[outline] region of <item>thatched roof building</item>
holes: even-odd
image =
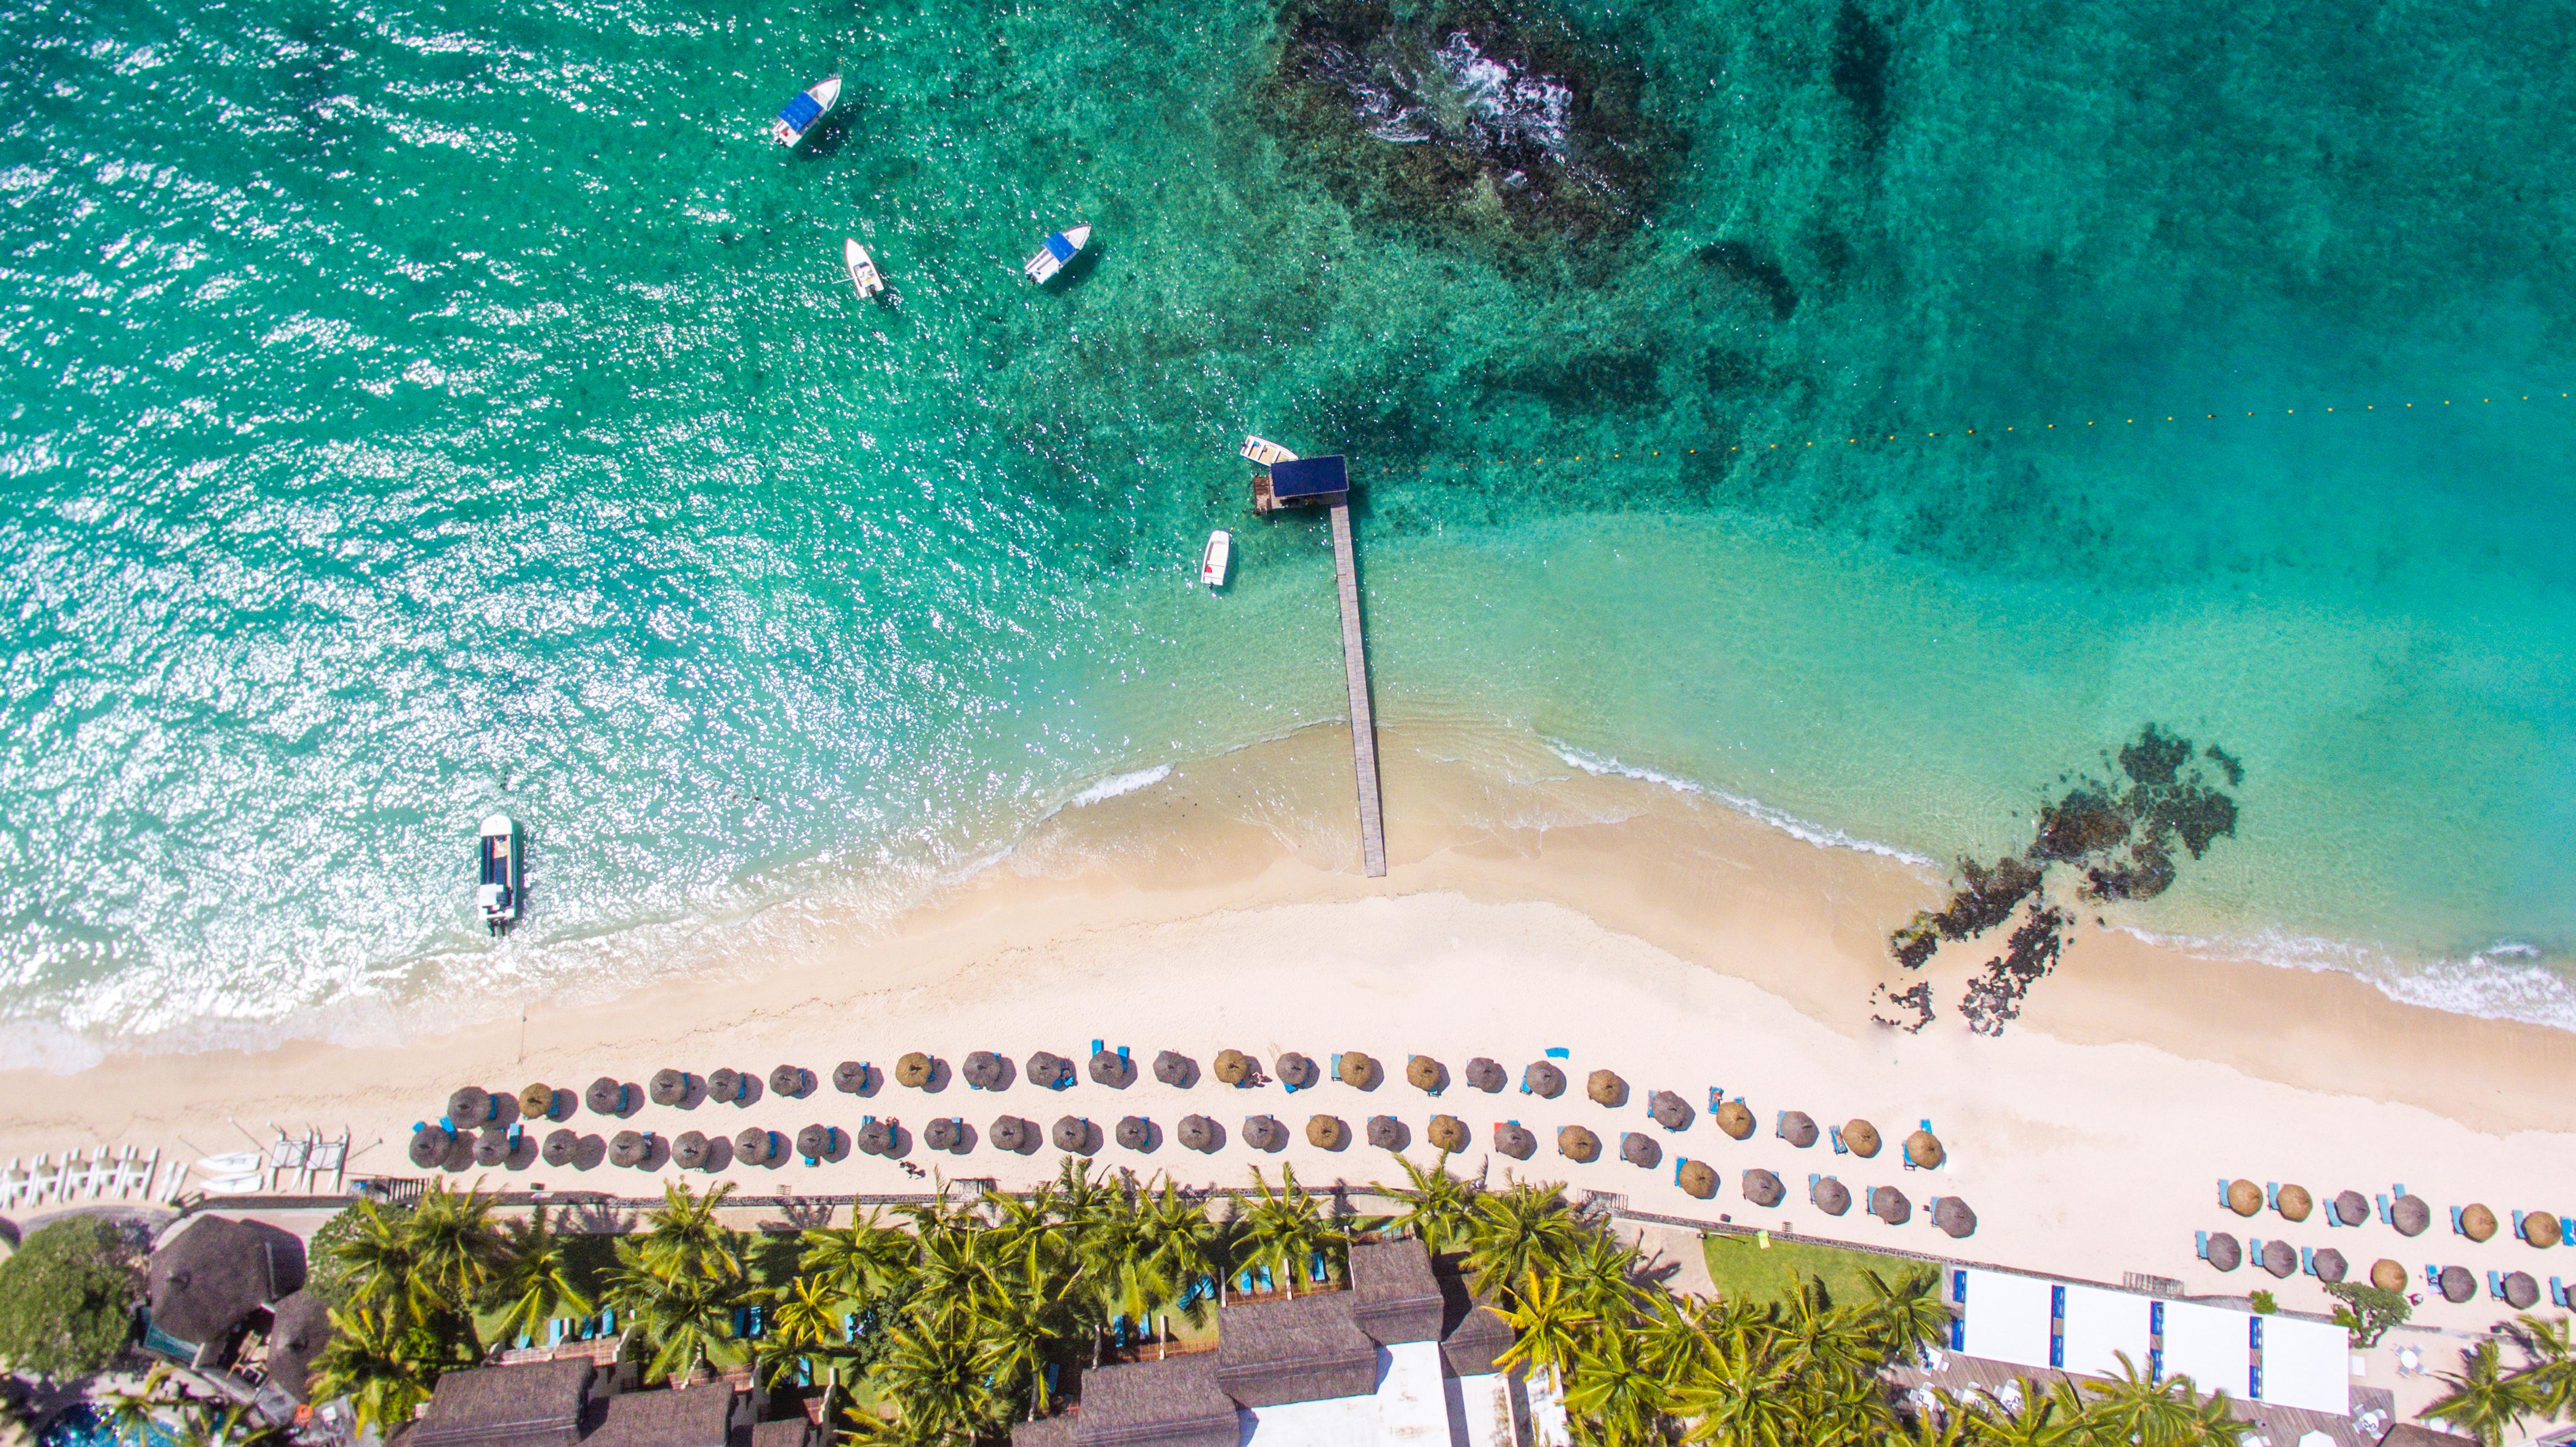
[[[205,1215],[164,1241],[148,1260],[144,1350],[186,1366],[213,1366],[225,1359],[247,1318],[276,1298],[276,1261],[270,1233],[253,1224]]]

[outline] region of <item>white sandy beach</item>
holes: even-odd
[[[1804,843],[1711,804],[1622,778],[1561,780],[1541,803],[1501,798],[1491,778],[1389,740],[1390,877],[1367,882],[1334,853],[1335,736],[1321,732],[1179,771],[1156,785],[1061,816],[1006,864],[962,884],[893,933],[819,919],[764,933],[768,958],[735,960],[616,999],[477,1019],[454,1001],[455,1029],[386,1050],[295,1043],[271,1051],[120,1058],[75,1076],[10,1076],[0,1157],[126,1141],[185,1155],[238,1149],[271,1123],[353,1130],[358,1173],[402,1174],[410,1124],[438,1117],[452,1088],[646,1080],[654,1070],[807,1066],[822,1078],[811,1098],[639,1110],[624,1126],[661,1132],[777,1129],[964,1115],[980,1140],[964,1157],[912,1150],[923,1169],[1019,1186],[1054,1173],[1056,1152],[1011,1157],[979,1142],[993,1117],[1177,1120],[1196,1110],[1228,1127],[1221,1152],[1100,1150],[1102,1163],[1226,1186],[1287,1164],[1310,1184],[1394,1179],[1392,1162],[1364,1145],[1326,1153],[1302,1139],[1309,1114],[1398,1116],[1417,1138],[1435,1110],[1465,1118],[1480,1146],[1460,1163],[1625,1196],[1630,1207],[2117,1283],[2129,1272],[2180,1279],[2194,1295],[2273,1289],[2288,1309],[2327,1309],[2314,1280],[2212,1271],[2194,1258],[2194,1232],[2219,1229],[2344,1252],[2358,1278],[2382,1255],[2402,1262],[2576,1275],[2576,1251],[2538,1251],[2503,1233],[2479,1246],[2437,1224],[2422,1236],[2230,1216],[2215,1200],[2222,1176],[2380,1194],[2399,1181],[2435,1206],[2576,1210],[2576,1140],[2562,1103],[2576,1041],[2555,1031],[2423,1011],[2347,978],[2183,957],[2110,931],[2089,931],[2003,1039],[1973,1038],[1950,1017],[1911,1037],[1867,1023],[1869,985],[1903,976],[1883,947],[1887,927],[1936,894],[1938,881],[1889,858]],[[1164,1088],[1144,1068],[1132,1088],[911,1091],[888,1081],[871,1100],[833,1092],[833,1066],[924,1049],[956,1066],[970,1050],[1086,1056],[1093,1039],[1131,1048],[1141,1068],[1166,1047],[1189,1055],[1370,1052],[1388,1071],[1378,1089]],[[1982,1223],[1966,1242],[1853,1213],[1833,1219],[1804,1204],[1807,1174],[1967,1199]],[[1454,1085],[1436,1102],[1402,1081],[1406,1056],[1493,1057],[1513,1070],[1559,1047],[1575,1084],[1557,1101]],[[727,1170],[749,1195],[920,1191],[896,1163],[854,1153],[825,1166]],[[1769,1132],[1780,1109],[1874,1121],[1891,1142],[1875,1161],[1789,1147]],[[1712,1087],[1748,1099],[1763,1128],[1735,1143],[1705,1117],[1671,1134],[1645,1119],[1647,1093],[1669,1088],[1702,1107]],[[485,1175],[487,1185],[643,1196],[659,1183],[636,1171],[537,1167]],[[1952,1152],[1938,1173],[1903,1170],[1893,1142],[1927,1120]],[[2418,1322],[2473,1331],[2509,1314],[2484,1298],[2455,1308],[2429,1297]],[[1539,1132],[1539,1156],[1520,1166],[1481,1150],[1506,1118]],[[1674,1186],[1671,1155],[1711,1161],[1725,1187],[1703,1204]],[[1243,1117],[1276,1114],[1297,1136],[1277,1157],[1241,1145]],[[1752,1209],[1737,1184],[1751,1166],[1777,1171],[1792,1189],[1782,1208]],[[1601,1066],[1625,1077],[1632,1103],[1614,1112],[1582,1098],[1583,1073]],[[1591,1125],[1609,1148],[1588,1166],[1555,1155],[1554,1128]],[[1671,1154],[1653,1171],[1616,1160],[1617,1131],[1648,1130]],[[1953,950],[1928,971],[1948,998],[1974,961]],[[621,1124],[583,1112],[571,1123],[604,1136]]]

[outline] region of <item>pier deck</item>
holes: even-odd
[[[1356,776],[1364,871],[1368,877],[1383,877],[1387,872],[1381,811],[1381,793],[1366,655],[1356,578],[1352,529],[1347,502],[1334,502],[1329,513],[1337,581]]]

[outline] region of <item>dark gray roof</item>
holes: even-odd
[[[1239,1432],[1235,1401],[1218,1386],[1220,1367],[1216,1354],[1199,1352],[1168,1359],[1104,1368],[1082,1376],[1080,1409],[1069,1420],[1071,1442],[1080,1447],[1128,1447],[1132,1444],[1151,1444],[1155,1447],[1237,1447]],[[1033,1440],[1014,1431],[1014,1447],[1055,1447],[1042,1436]]]
[[[562,1360],[468,1369],[439,1378],[425,1413],[404,1436],[405,1447],[570,1447],[580,1440],[593,1364],[585,1357]]]
[[[207,1215],[184,1228],[151,1255],[147,1271],[147,1297],[152,1324],[169,1338],[202,1348],[219,1341],[275,1296],[274,1267],[268,1234],[247,1223]]]
[[[2415,1423],[2400,1423],[2392,1428],[2380,1441],[2380,1447],[2473,1447],[2476,1438],[2448,1433]]]
[[[1354,1323],[1378,1342],[1388,1344],[1437,1340],[1442,1334],[1443,1301],[1427,1248],[1418,1240],[1407,1239],[1351,1246],[1348,1266]]]
[[[595,1423],[582,1439],[583,1447],[726,1447],[737,1394],[729,1383],[709,1382],[683,1388],[627,1392],[607,1397],[593,1408]]]
[[[1011,1435],[1012,1447],[1072,1447],[1074,1417],[1060,1414],[1029,1422],[1020,1422],[1013,1427]]]
[[[751,1447],[808,1447],[814,1436],[813,1424],[801,1413],[793,1417],[755,1424],[748,1434]]]
[[[1259,1407],[1371,1394],[1375,1388],[1377,1344],[1352,1320],[1353,1294],[1341,1292],[1225,1308],[1220,1319],[1217,1384],[1244,1407]]]
[[[1509,1324],[1491,1305],[1471,1299],[1462,1279],[1443,1278],[1445,1305],[1441,1350],[1445,1369],[1451,1375],[1463,1377],[1496,1372],[1495,1358],[1510,1347],[1516,1336]]]
[[[297,1401],[304,1400],[312,1362],[319,1356],[333,1333],[326,1302],[309,1292],[299,1291],[279,1301],[273,1308],[273,1324],[268,1335],[267,1371],[269,1381]]]

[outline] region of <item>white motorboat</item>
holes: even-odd
[[[1056,275],[1084,249],[1091,235],[1091,228],[1086,224],[1081,224],[1064,231],[1050,234],[1039,249],[1024,265],[1024,272],[1034,281],[1043,284]]]
[[[792,149],[827,115],[836,107],[842,88],[842,78],[836,74],[818,81],[791,99],[778,113],[769,131],[770,137],[779,144]]]
[[[1211,532],[1203,554],[1201,573],[1201,582],[1211,589],[1224,586],[1230,562],[1231,536],[1227,530],[1218,529]]]
[[[519,917],[522,887],[519,841],[514,821],[505,814],[493,814],[482,821],[479,831],[479,880],[475,900],[489,932],[500,934]]]
[[[886,289],[886,284],[867,250],[856,239],[845,239],[844,260],[849,274],[859,294],[864,298],[878,295]]]
[[[1247,435],[1241,450],[1242,456],[1265,468],[1282,462],[1299,460],[1297,454],[1277,444],[1256,436]]]

